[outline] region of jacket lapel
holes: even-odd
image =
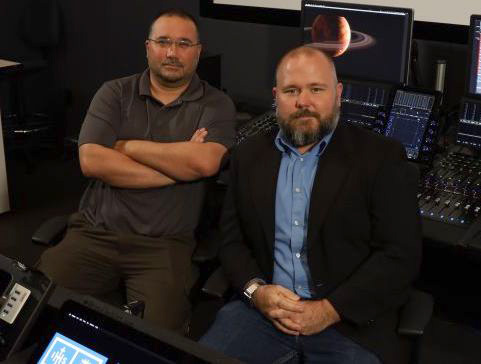
[[[249,179],[249,183],[257,213],[260,218],[266,241],[271,251],[273,251],[275,218],[275,202],[277,182],[278,173],[280,166],[281,158],[281,154],[274,144],[274,135],[268,134],[265,139],[265,147],[262,153],[258,157],[257,161],[250,171]]]
[[[320,157],[318,166],[312,189],[310,202],[307,241],[308,247],[312,247],[312,243],[318,239],[318,235],[322,228],[331,205],[335,203],[337,195],[341,189],[349,172],[350,168],[349,147],[349,143],[345,140],[346,136],[345,126],[340,122],[333,136],[323,155]]]

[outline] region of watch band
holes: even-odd
[[[243,292],[244,296],[252,303],[252,296],[259,286],[264,285],[265,285],[265,281],[264,281],[261,279],[256,278],[251,280],[246,284],[246,287]]]

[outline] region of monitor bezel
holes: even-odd
[[[332,7],[347,7],[364,10],[386,11],[401,12],[406,12],[408,15],[407,45],[405,55],[403,62],[405,73],[401,79],[397,80],[388,80],[372,79],[373,82],[387,83],[407,85],[408,83],[410,71],[410,62],[412,38],[413,31],[414,13],[413,9],[407,8],[394,7],[375,5],[358,4],[326,1],[308,0],[302,0],[301,7],[301,11],[300,26],[301,44],[304,44],[304,36],[305,8],[306,2],[315,2],[321,5],[324,5]],[[338,74],[339,77],[354,79],[362,79],[367,81],[371,81],[370,79],[361,76]]]
[[[470,83],[471,71],[473,55],[473,45],[474,29],[475,21],[478,20],[481,22],[481,14],[472,14],[470,17],[470,22],[468,38],[468,43],[467,64],[467,68],[465,86],[465,93],[468,97],[473,98],[477,100],[481,100],[481,94],[472,93],[470,90]],[[480,46],[481,48],[481,43]]]

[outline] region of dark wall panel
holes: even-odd
[[[52,81],[31,87],[32,101],[47,88],[52,86],[71,89],[73,98],[67,114],[67,134],[76,134],[92,96],[104,81],[142,71],[146,66],[144,43],[146,30],[150,21],[159,10],[174,7],[182,7],[199,19],[204,47],[210,53],[222,55],[222,85],[235,100],[248,102],[267,109],[271,104],[274,68],[280,56],[288,49],[299,44],[300,36],[298,29],[292,27],[220,20],[199,17],[199,1],[185,0],[141,0],[136,2],[123,0],[73,0],[65,1],[59,0],[63,17],[64,31],[61,44],[54,54]],[[431,51],[432,45],[421,41],[420,58],[423,86],[431,86],[435,60],[444,56],[448,61],[448,87],[453,95],[461,94],[465,73],[463,50],[454,52],[451,44],[435,44],[435,51]],[[0,57],[10,59],[21,59],[38,55],[38,51],[30,49],[23,43],[18,35],[18,23],[27,0],[0,0]]]

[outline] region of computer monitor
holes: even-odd
[[[412,33],[413,13],[412,9],[388,7],[375,5],[363,5],[312,0],[303,0],[301,11],[301,26],[303,43],[323,49],[334,57],[338,75],[342,77],[393,83],[407,83],[408,77],[410,48]]]
[[[458,128],[456,136],[456,143],[476,149],[481,149],[481,15],[472,15],[470,21],[468,61],[468,73],[466,83],[466,93],[461,102]]]
[[[35,351],[31,357],[28,363],[47,364],[55,364],[64,363],[81,364],[86,363],[97,364],[164,363],[168,364],[207,363],[239,363],[237,361],[172,332],[152,326],[136,317],[130,316],[112,306],[106,304],[87,296],[76,295],[72,292],[63,292],[64,297],[73,296],[62,303],[59,311],[47,325],[44,329]]]
[[[468,69],[467,88],[467,94],[473,96],[477,96],[481,98],[481,28],[481,15],[472,15],[470,22],[469,44]]]

